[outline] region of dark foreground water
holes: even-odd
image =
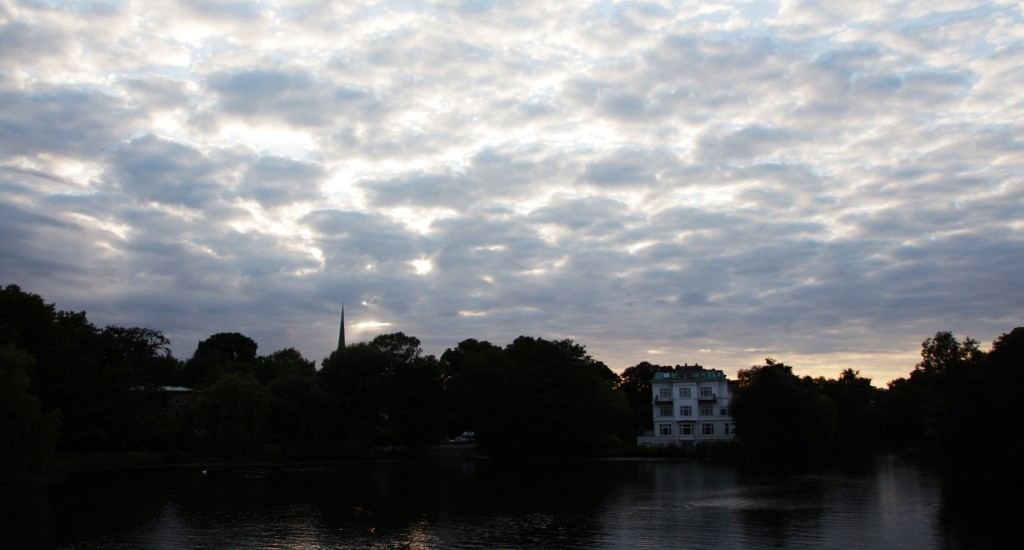
[[[997,546],[1006,534],[943,519],[940,491],[934,476],[908,462],[887,456],[869,473],[768,477],[741,474],[731,467],[689,462],[582,462],[520,463],[456,461],[425,463],[365,463],[320,467],[272,468],[187,468],[80,474],[63,481],[34,487],[0,486],[5,491],[0,548],[203,548],[317,549],[322,548],[717,548],[976,548]]]

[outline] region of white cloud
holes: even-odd
[[[942,329],[988,340],[1020,323],[1019,275],[1024,269],[1019,206],[1024,202],[1021,137],[1024,16],[1012,3],[686,2],[167,2],[2,2],[0,12],[0,196],[3,249],[0,276],[67,308],[87,310],[95,322],[148,325],[167,331],[181,357],[212,332],[239,330],[257,339],[265,352],[293,345],[317,360],[332,348],[340,302],[355,304],[346,314],[366,335],[393,329],[419,336],[432,354],[472,336],[506,344],[521,334],[578,338],[594,356],[621,370],[657,352],[659,362],[699,362],[732,372],[768,354],[826,376],[852,366],[880,383],[910,371],[919,341]]]

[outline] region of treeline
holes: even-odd
[[[498,456],[584,456],[622,445],[632,437],[624,395],[615,389],[620,377],[574,342],[521,337],[504,347],[468,339],[437,358],[423,353],[418,338],[400,333],[384,334],[333,353],[319,367],[291,347],[259,356],[257,343],[241,333],[217,333],[200,342],[191,358],[183,361],[172,357],[166,336],[151,328],[91,325],[84,312],[65,312],[12,284],[0,292],[0,479],[43,474],[54,455],[146,450],[227,459],[258,459],[269,449],[288,459],[369,457],[383,448],[418,456],[445,438],[466,431],[477,431],[481,451]],[[186,415],[171,418],[159,388],[173,386],[193,388]]]
[[[789,366],[769,358],[765,364],[740,371],[730,409],[737,427],[736,455],[751,464],[776,469],[801,470],[839,465],[854,466],[869,463],[878,450],[915,451],[938,468],[949,509],[990,513],[1016,509],[1016,500],[1024,489],[1024,475],[1019,467],[1024,461],[1024,384],[1017,376],[1024,373],[1024,328],[1018,327],[996,339],[988,352],[981,351],[975,339],[958,340],[951,332],[940,332],[922,342],[922,359],[907,376],[889,382],[886,389],[875,388],[855,370],[845,369],[837,379],[798,377]]]
[[[447,437],[474,430],[482,453],[503,457],[584,456],[650,452],[630,447],[636,436],[652,430],[651,382],[656,372],[681,368],[642,362],[617,375],[577,343],[522,336],[504,347],[469,338],[437,357],[424,354],[417,338],[400,333],[384,334],[333,353],[317,366],[292,347],[259,356],[257,342],[239,333],[217,333],[200,342],[189,360],[174,359],[162,332],[147,328],[91,325],[83,312],[64,312],[11,284],[0,291],[0,479],[43,474],[55,454],[145,450],[184,453],[193,458],[258,459],[269,449],[289,459],[370,457],[383,449],[418,456]],[[993,487],[1000,496],[1021,488],[1021,474],[1013,467],[1024,460],[1024,388],[1014,376],[1024,365],[1024,327],[997,338],[989,352],[980,351],[977,342],[941,332],[923,342],[921,362],[906,376],[877,389],[854,369],[843,370],[836,379],[798,377],[791,367],[773,359],[739,372],[730,406],[738,437],[727,453],[743,463],[793,470],[868,462],[879,449],[915,449],[932,458],[955,481],[948,486],[963,493]],[[156,388],[179,385],[195,390],[185,416],[171,418]]]

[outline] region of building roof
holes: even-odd
[[[656,372],[652,381],[653,382],[679,380],[724,379],[726,379],[725,373],[717,369],[706,369],[700,366],[685,366],[673,371]]]
[[[191,388],[179,386],[136,386],[131,389],[138,391],[153,391],[176,392],[191,392],[194,390]]]

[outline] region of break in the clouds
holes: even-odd
[[[0,281],[40,294],[63,309],[86,310],[95,323],[148,326],[166,331],[181,358],[212,332],[240,331],[257,340],[264,354],[290,345],[317,360],[331,351],[343,301],[352,341],[396,330],[420,337],[435,355],[469,337],[506,345],[519,335],[575,339],[616,370],[641,362],[703,364],[733,372],[772,354],[804,373],[832,376],[850,366],[881,383],[910,371],[921,340],[942,329],[988,341],[1022,323],[1024,256],[1024,100],[1024,13],[1019,3],[999,1],[892,2],[877,5],[821,1],[514,2],[104,1],[0,0]]]

